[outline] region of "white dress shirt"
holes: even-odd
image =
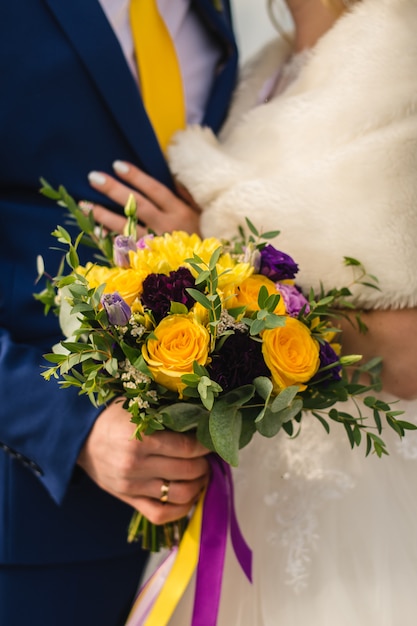
[[[201,122],[217,65],[221,54],[220,47],[209,34],[190,6],[190,0],[157,0],[159,10],[165,21],[175,45],[180,64],[184,87],[187,117],[187,122],[192,124]],[[129,0],[99,0],[105,14],[117,37],[129,67],[137,81],[138,77],[135,61],[134,49],[129,20]]]

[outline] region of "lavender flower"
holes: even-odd
[[[101,302],[108,316],[109,323],[114,326],[125,326],[129,322],[131,315],[131,310],[128,304],[123,299],[118,292],[116,292],[109,294],[104,294],[101,299]]]
[[[129,251],[135,251],[137,248],[135,239],[131,236],[119,235],[114,238],[113,256],[115,265],[126,268],[130,266],[129,255]]]
[[[289,255],[277,250],[272,245],[266,245],[261,251],[260,273],[266,276],[275,282],[287,279],[294,278],[298,271],[298,266]]]
[[[284,301],[286,310],[289,315],[293,317],[297,317],[303,308],[306,315],[310,312],[310,307],[307,300],[298,287],[294,285],[290,285],[282,283],[278,283],[277,287]]]
[[[147,243],[147,241],[154,238],[154,235],[150,233],[149,233],[140,238],[137,242],[137,244],[136,244],[138,249],[145,249],[149,247]]]
[[[186,289],[195,286],[195,281],[190,271],[184,267],[180,267],[178,270],[172,271],[168,275],[155,273],[147,276],[143,283],[143,290],[141,300],[144,307],[152,311],[154,317],[157,322],[161,321],[168,313],[172,302],[177,302],[185,305],[190,310],[196,301],[187,293]]]

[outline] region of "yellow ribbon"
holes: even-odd
[[[164,585],[143,625],[146,626],[166,626],[175,610],[175,609],[184,593],[197,566],[199,555],[202,520],[203,506],[205,494],[203,494],[199,500],[185,532],[181,540],[175,560]],[[137,598],[131,610],[131,616],[135,611],[135,609],[145,597],[146,593],[152,585],[152,577],[145,586]]]
[[[174,44],[164,21],[159,13],[156,0],[130,0],[130,20],[144,105],[161,147],[164,152],[174,132],[185,127],[186,119],[186,109],[183,85],[180,68]]]

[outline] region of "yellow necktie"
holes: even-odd
[[[130,20],[144,105],[162,149],[165,150],[174,132],[185,127],[185,101],[181,73],[174,45],[169,32],[160,14],[155,0],[130,0]]]

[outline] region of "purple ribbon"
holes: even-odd
[[[234,504],[234,497],[233,484],[230,466],[217,455],[210,455],[209,459],[212,471],[211,479],[207,489],[204,504],[201,533],[199,557],[196,576],[196,586],[193,611],[192,626],[216,626],[220,600],[227,539],[229,529],[235,554],[248,580],[252,583],[252,553],[245,541],[238,525]]]

